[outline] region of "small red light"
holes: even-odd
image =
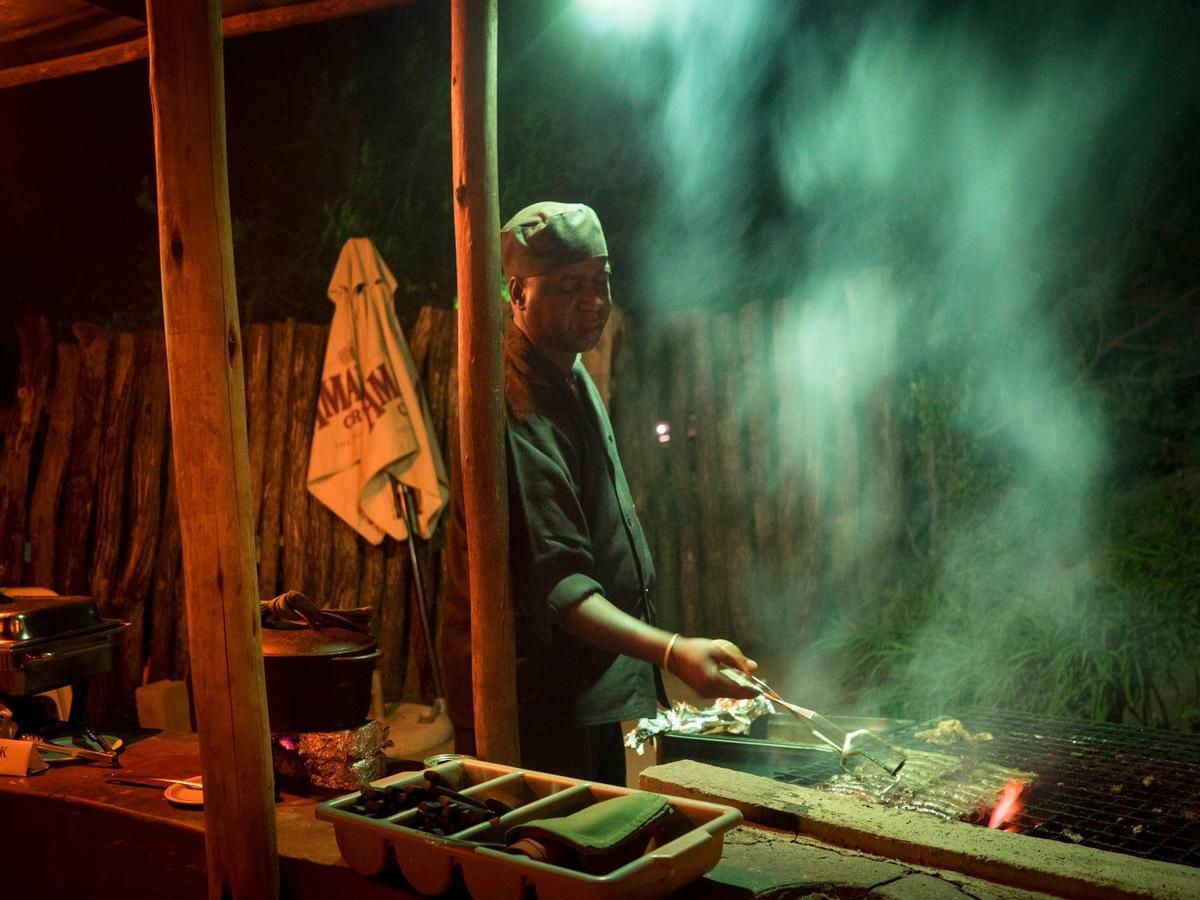
[[[1012,821],[1020,812],[1022,808],[1020,797],[1025,785],[1019,781],[1009,781],[1001,792],[992,811],[988,821],[988,828],[1002,828],[1006,825],[1010,825]],[[1015,830],[1011,827],[1003,830]]]

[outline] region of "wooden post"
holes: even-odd
[[[270,599],[276,595],[279,583],[280,555],[280,540],[284,491],[286,486],[285,465],[292,381],[292,362],[297,342],[295,321],[290,319],[283,323],[276,323],[271,327],[270,373],[269,377],[271,402],[268,431],[271,439],[264,457],[263,494],[259,519],[260,549],[259,576],[261,599]]]
[[[133,440],[128,495],[130,526],[123,567],[115,594],[119,617],[131,623],[119,640],[120,664],[116,667],[118,696],[125,711],[133,711],[134,690],[141,684],[146,657],[144,646],[145,613],[153,586],[164,493],[164,451],[167,445],[167,402],[165,344],[159,331],[143,331],[136,336],[137,413],[132,429]]]
[[[83,594],[88,590],[88,554],[101,438],[102,416],[107,398],[107,373],[111,339],[104,330],[88,323],[78,323],[72,328],[80,348],[81,366],[74,410],[74,423],[67,466],[67,478],[64,489],[63,508],[56,539],[57,568],[59,572],[56,588],[62,592]]]
[[[682,625],[680,629],[686,635],[708,635],[707,612],[700,588],[700,536],[697,473],[697,449],[691,433],[694,422],[694,374],[691,368],[690,344],[684,313],[674,313],[665,322],[670,352],[661,358],[666,360],[668,409],[667,419],[671,427],[667,461],[669,475],[676,482],[670,491],[671,515],[678,524],[676,528],[678,555],[678,599]]]
[[[247,337],[244,342],[247,347],[245,374],[247,398],[247,417],[249,433],[249,451],[254,522],[257,529],[261,511],[264,488],[263,481],[269,436],[268,428],[273,402],[270,391],[271,326],[265,322],[247,326]]]
[[[166,468],[165,496],[161,518],[161,532],[155,558],[154,578],[150,604],[149,626],[150,631],[148,683],[165,678],[184,679],[188,673],[189,663],[186,652],[186,612],[179,586],[181,563],[181,542],[174,467],[169,459]]]
[[[125,536],[124,518],[127,465],[135,391],[135,349],[133,333],[121,333],[115,340],[110,376],[109,395],[102,426],[96,488],[94,537],[89,576],[90,592],[96,600],[103,615],[113,616],[116,610],[111,603],[119,574],[120,553]]]
[[[90,591],[103,617],[122,618],[121,600],[117,594],[122,549],[128,537],[125,519],[127,479],[136,386],[135,343],[133,334],[126,332],[115,337],[108,398],[103,420],[97,474],[93,546],[89,568]],[[87,716],[93,721],[103,721],[115,715],[114,684],[122,675],[120,661],[133,637],[128,629],[117,638],[114,672],[101,674],[92,680],[88,696]],[[137,657],[141,649],[138,641]]]
[[[57,362],[53,390],[50,401],[49,422],[30,510],[30,535],[32,555],[32,568],[30,584],[50,588],[56,586],[54,571],[57,519],[73,430],[75,401],[80,369],[80,355],[78,347],[69,343],[59,343],[57,350]]]
[[[774,454],[775,443],[771,438],[772,430],[769,421],[772,403],[768,390],[768,374],[771,357],[763,321],[762,303],[754,302],[744,305],[739,311],[738,349],[744,369],[743,395],[746,411],[746,432],[752,502],[754,547],[760,569],[776,552],[777,544],[773,504],[768,499],[775,488],[770,472],[778,470],[779,461]],[[762,616],[759,621],[770,621]]]
[[[156,158],[160,253],[174,460],[180,521],[191,665],[205,792],[204,809],[209,897],[225,900],[259,900],[279,895],[273,785],[261,647],[241,340],[236,302],[226,159],[220,3],[216,0],[147,0],[147,15]]]
[[[471,597],[472,677],[477,750],[484,759],[516,765],[519,759],[515,681],[514,614],[508,590],[506,465],[503,438],[503,375],[496,126],[497,21],[496,0],[452,0],[451,111],[455,229],[460,323],[459,359],[460,423],[464,508],[469,552],[469,581]]]
[[[400,699],[403,692],[409,642],[408,625],[408,613],[410,601],[409,579],[410,575],[407,547],[403,543],[392,540],[384,543],[385,553],[383,594],[380,610],[380,647],[382,654],[380,668],[384,699]]]
[[[324,347],[321,325],[301,323],[295,327],[295,341],[291,362],[290,408],[286,432],[287,450],[281,475],[283,487],[282,506],[282,533],[284,542],[282,552],[283,590],[300,590],[320,602],[321,583],[312,579],[314,568],[312,564],[318,553],[328,557],[328,530],[321,536],[310,533],[309,518],[310,494],[307,489],[307,471]]]
[[[26,501],[33,447],[40,425],[47,398],[47,391],[54,359],[54,343],[49,322],[44,316],[26,316],[18,326],[21,354],[18,390],[12,419],[0,458],[0,585],[19,585],[25,583],[22,575],[28,511]]]

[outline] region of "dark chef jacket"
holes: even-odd
[[[523,721],[551,719],[565,727],[582,727],[654,715],[656,692],[655,671],[650,665],[627,656],[600,650],[572,636],[557,625],[561,611],[593,593],[600,593],[622,611],[652,622],[653,566],[618,455],[609,418],[593,381],[578,360],[567,377],[510,321],[505,336],[506,445],[509,500],[510,581],[515,610],[518,701]],[[471,725],[469,593],[465,527],[461,499],[461,479],[456,477],[448,550],[448,578],[442,637],[442,652],[451,717],[459,726]]]

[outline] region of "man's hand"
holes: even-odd
[[[746,657],[736,645],[725,639],[688,638],[678,637],[667,659],[667,669],[704,697],[713,698],[725,697],[747,699],[757,696],[758,692],[738,685],[720,673],[721,667],[729,666],[751,675],[757,668],[757,662]]]
[[[720,668],[728,666],[751,675],[757,668],[757,663],[747,658],[736,645],[728,640],[676,637],[664,659],[664,652],[671,638],[670,634],[620,610],[600,594],[591,594],[562,611],[562,624],[571,634],[601,649],[623,654],[657,665],[663,665],[691,688],[706,697],[753,698],[757,692],[738,685],[720,673]]]

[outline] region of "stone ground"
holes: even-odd
[[[886,898],[892,900],[1038,900],[1048,895],[999,886],[981,880],[902,863],[823,844],[793,833],[743,825],[727,833],[722,861],[704,879],[676,893],[674,897],[707,900],[792,900],[796,898],[827,898],[841,900],[864,898]]]

